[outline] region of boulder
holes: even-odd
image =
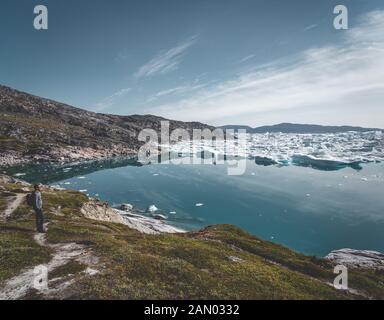
[[[325,258],[335,264],[344,265],[351,268],[378,269],[384,270],[384,254],[376,251],[365,250],[343,249],[335,250],[328,254]]]
[[[120,209],[120,210],[124,211],[128,211],[128,212],[133,210],[134,206],[133,208],[133,205],[127,203],[125,204],[121,204]]]

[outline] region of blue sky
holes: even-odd
[[[45,0],[2,0],[0,14],[0,83],[25,91],[97,112],[123,114],[153,114],[186,121],[196,120],[216,125],[231,124],[245,124],[253,126],[286,122],[330,124],[345,124],[384,127],[384,5],[383,0],[346,0],[340,1],[318,0],[134,0]],[[49,12],[49,30],[37,32],[33,27],[33,7],[39,4],[47,5]],[[338,4],[345,4],[349,10],[349,30],[334,30],[333,25],[333,7]]]

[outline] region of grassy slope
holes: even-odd
[[[25,205],[21,205],[13,214],[12,219],[7,221],[6,223],[1,220],[0,225],[0,282],[19,274],[24,268],[48,262],[50,259],[50,250],[37,245],[33,239],[34,231],[34,221],[29,214],[30,209]],[[9,195],[13,195],[13,190],[17,190],[19,186],[10,184],[6,185],[6,191],[0,192],[0,210],[3,211],[6,207]]]
[[[91,277],[82,277],[73,287],[73,298],[84,299],[90,298],[103,299],[182,299],[186,298],[203,299],[349,299],[355,296],[337,291],[324,282],[331,282],[334,277],[331,266],[324,261],[299,254],[279,245],[256,238],[233,226],[225,225],[209,227],[201,231],[182,235],[144,235],[123,225],[84,219],[79,212],[79,207],[87,200],[85,196],[74,191],[44,192],[45,207],[50,224],[48,239],[50,243],[76,242],[89,245],[100,258],[103,272]],[[0,225],[0,281],[18,273],[22,268],[46,262],[49,258],[49,249],[39,247],[32,241],[33,229],[33,216],[28,208],[22,205],[8,222]],[[368,271],[355,271],[350,274],[350,286],[358,289],[373,297],[384,298],[384,275]],[[64,273],[75,273],[84,269],[80,265],[73,262],[55,271],[54,277]],[[52,214],[60,205],[62,216]],[[235,262],[227,257],[239,257],[241,262]]]

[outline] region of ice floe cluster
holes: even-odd
[[[213,155],[213,157],[228,156],[233,156],[246,157],[255,160],[256,164],[263,165],[290,165],[309,166],[321,169],[338,169],[347,166],[351,166],[358,169],[360,163],[376,162],[380,162],[384,160],[384,134],[380,131],[372,131],[368,132],[350,132],[326,134],[291,134],[281,133],[247,134],[245,139],[241,139],[219,140],[213,142],[208,140],[196,141],[185,141],[175,144],[166,146],[171,151],[180,154],[186,155],[191,153],[197,155],[204,153]]]

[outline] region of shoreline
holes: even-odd
[[[62,164],[79,163],[93,161],[99,161],[120,158],[136,157],[137,152],[131,149],[125,148],[115,148],[102,150],[98,150],[90,148],[72,147],[68,147],[51,151],[44,155],[37,154],[25,155],[15,152],[8,152],[0,155],[0,169],[19,165],[38,164]]]

